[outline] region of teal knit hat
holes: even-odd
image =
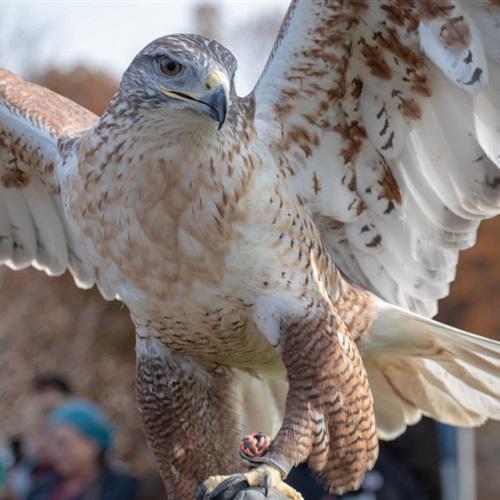
[[[67,424],[89,439],[95,441],[103,452],[107,451],[112,445],[113,439],[113,429],[112,425],[99,408],[89,401],[81,399],[72,400],[57,407],[49,414],[49,424],[52,426],[63,425]]]

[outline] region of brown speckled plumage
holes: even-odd
[[[214,473],[237,472],[238,464],[236,451],[238,447],[237,420],[229,392],[231,381],[231,371],[221,368],[211,371],[205,371],[185,355],[162,352],[152,348],[146,355],[147,347],[143,355],[138,357],[137,370],[137,394],[143,425],[148,439],[155,452],[157,462],[170,498],[181,499],[192,497],[201,480]]]
[[[472,243],[479,219],[498,213],[498,132],[500,124],[497,49],[490,39],[500,39],[497,27],[478,14],[500,15],[484,1],[470,12],[455,1],[294,0],[267,65],[253,93],[242,99],[235,94],[233,80],[237,60],[220,44],[195,35],[174,35],[151,42],[132,62],[106,112],[99,120],[74,104],[2,70],[0,74],[0,258],[16,269],[32,263],[55,275],[69,268],[80,286],[98,285],[106,298],[121,298],[129,309],[137,331],[137,390],[145,431],[155,453],[169,499],[190,498],[202,480],[209,490],[243,467],[237,459],[238,439],[244,432],[265,431],[274,439],[253,462],[263,464],[246,475],[250,484],[263,484],[267,478],[291,499],[301,498],[280,480],[295,465],[306,460],[332,492],[341,493],[357,487],[377,456],[377,435],[392,438],[425,413],[455,425],[476,425],[488,417],[500,418],[500,384],[488,375],[498,364],[500,347],[389,305],[381,299],[430,317],[452,278],[459,250]],[[177,77],[164,73],[164,58],[174,58],[182,67]],[[474,24],[476,17],[491,37],[482,41]],[[459,375],[455,383],[435,383]]]

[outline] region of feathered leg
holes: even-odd
[[[230,406],[231,398],[229,393],[230,373],[222,369],[210,373],[186,356],[170,352],[156,340],[138,339],[137,358],[137,394],[143,426],[149,443],[154,453],[160,473],[165,485],[168,500],[192,499],[202,481],[212,474],[231,474],[242,466],[237,454],[238,442],[237,421]]]
[[[373,402],[366,373],[358,349],[343,325],[330,313],[304,322],[293,322],[285,326],[282,356],[287,369],[290,387],[287,398],[285,419],[267,455],[283,465],[287,472],[295,465],[306,460],[311,468],[318,473],[332,492],[339,494],[358,488],[367,469],[373,466],[378,454],[378,444],[373,409]]]
[[[378,454],[378,444],[373,409],[373,402],[365,370],[358,350],[343,324],[330,312],[318,316],[282,325],[282,357],[287,369],[289,385],[283,425],[268,450],[260,457],[246,457],[248,461],[260,466],[246,475],[250,484],[266,483],[281,489],[280,483],[294,465],[306,461],[333,493],[340,494],[359,487],[366,471],[373,466]],[[283,487],[282,491],[290,498],[301,498]],[[205,484],[216,484],[209,480]]]

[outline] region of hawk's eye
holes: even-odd
[[[182,69],[182,65],[176,61],[175,61],[171,59],[164,59],[160,64],[161,71],[167,76],[174,76],[178,74]]]

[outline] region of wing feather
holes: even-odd
[[[256,102],[257,126],[272,144],[290,184],[310,210],[337,266],[347,277],[393,303],[429,316],[435,314],[438,299],[447,295],[455,273],[459,251],[474,245],[480,220],[496,215],[500,209],[500,74],[499,64],[500,8],[487,0],[472,3],[447,0],[440,2],[355,1],[294,0],[291,5],[266,68],[251,96]]]
[[[449,2],[453,9],[453,14],[444,17],[438,16],[431,19],[423,19],[419,24],[418,29],[421,50],[457,87],[471,93],[475,93],[483,89],[485,82],[488,82],[488,65],[479,33],[472,16],[468,16],[459,2]]]
[[[59,190],[57,172],[65,169],[58,145],[60,140],[79,137],[96,123],[97,117],[75,103],[48,90],[28,82],[5,70],[0,69],[0,261],[17,270],[31,265],[51,275],[59,275],[69,268],[78,286],[89,288],[100,280],[96,269],[87,259],[82,248],[78,247],[67,223]],[[113,298],[117,295],[109,284],[102,284],[106,298]]]
[[[480,2],[483,4],[476,6],[474,2],[469,2],[464,5],[474,20],[479,31],[480,36],[487,55],[498,63],[500,63],[500,10],[488,7],[488,2]]]
[[[13,248],[13,241],[12,227],[9,215],[7,211],[7,205],[2,194],[0,189],[0,263],[8,261],[12,258]]]
[[[41,182],[38,176],[33,176],[30,183],[21,191],[31,216],[37,239],[37,250],[34,265],[50,275],[60,275],[65,271],[68,265],[68,257],[67,244],[63,226],[64,221],[60,219],[56,210],[49,192]]]
[[[0,186],[0,192],[5,204],[5,214],[8,218],[12,232],[13,242],[11,253],[6,264],[13,269],[22,269],[28,266],[36,258],[37,250],[37,238],[32,218],[21,191],[17,189],[7,189]]]

